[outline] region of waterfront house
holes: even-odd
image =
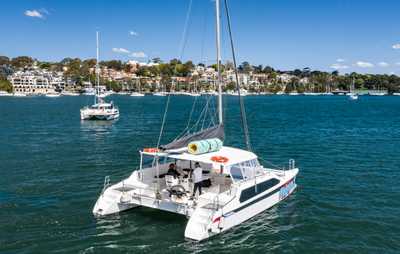
[[[41,70],[35,69],[27,70],[18,71],[8,77],[8,79],[11,83],[15,92],[27,94],[38,95],[42,94],[53,93],[58,90],[64,87],[63,82],[63,78],[56,74]]]

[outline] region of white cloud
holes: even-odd
[[[377,64],[381,67],[387,67],[390,65],[388,63],[384,62],[380,62]]]
[[[369,68],[374,67],[374,64],[367,62],[362,61],[358,61],[353,65],[363,68]]]
[[[44,18],[44,16],[40,11],[36,10],[26,10],[24,13],[26,16],[38,18]]]
[[[143,52],[134,52],[130,55],[133,57],[138,58],[145,58],[148,56]]]
[[[335,63],[331,65],[330,68],[338,70],[341,69],[345,69],[349,68],[349,66],[338,63]]]
[[[131,53],[130,52],[129,50],[122,48],[112,48],[112,51],[116,53],[127,54]]]
[[[340,63],[342,62],[345,62],[345,59],[339,58],[335,61]]]
[[[139,36],[139,33],[138,33],[134,31],[129,31],[129,34],[133,36]]]
[[[400,49],[400,43],[392,45],[392,48],[395,49]]]

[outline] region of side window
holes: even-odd
[[[236,164],[237,165],[232,165],[230,169],[230,171],[231,175],[234,180],[239,181],[243,179],[243,177],[240,166]]]

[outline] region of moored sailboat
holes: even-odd
[[[96,55],[96,65],[95,69],[96,73],[96,89],[94,97],[94,104],[90,106],[83,107],[80,111],[80,115],[82,120],[113,120],[119,118],[119,109],[115,106],[113,102],[109,103],[105,102],[102,98],[99,87],[100,80],[99,57],[99,51],[98,32],[96,32],[96,42],[97,46]]]
[[[358,100],[358,96],[355,92],[354,94],[354,79],[353,77],[352,83],[350,87],[350,91],[347,95],[349,96],[349,99],[354,100]]]

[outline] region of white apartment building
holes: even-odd
[[[29,94],[35,94],[39,95],[40,94],[53,93],[58,88],[63,87],[63,79],[55,75],[54,76],[50,73],[43,71],[34,70],[32,71],[18,71],[8,77],[8,79],[11,83],[13,87],[14,92]]]

